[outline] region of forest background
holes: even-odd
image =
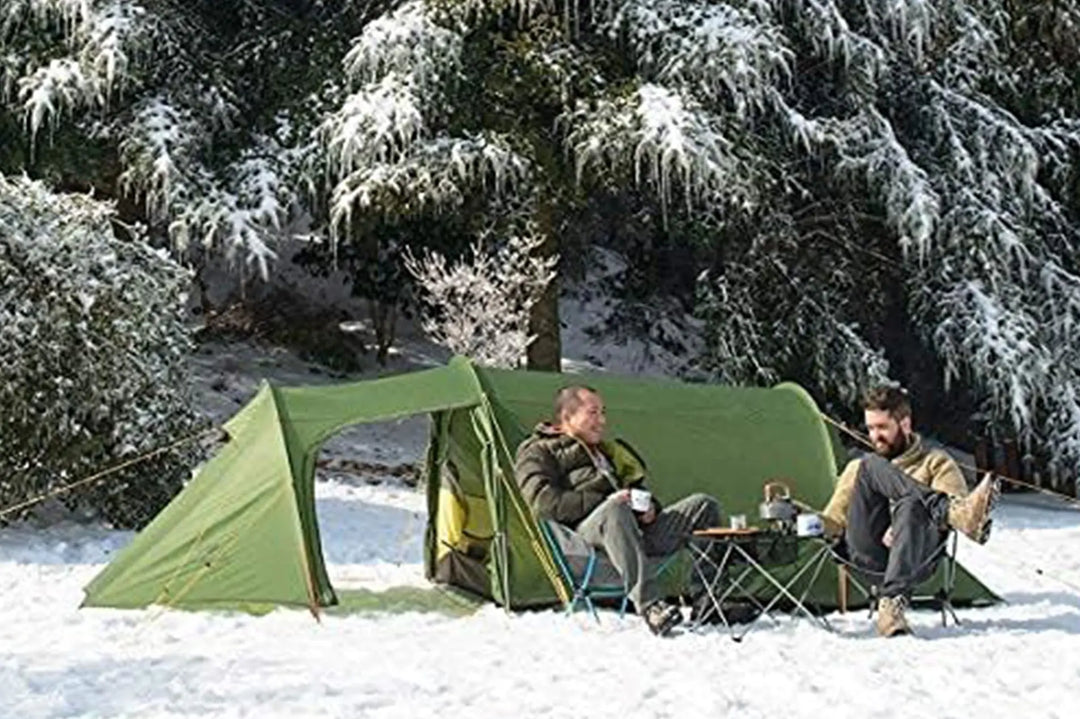
[[[0,0],[0,403],[0,436],[11,451],[0,462],[0,504],[4,505],[171,442],[198,427],[185,382],[185,357],[205,338],[237,333],[291,345],[345,372],[386,360],[399,324],[417,315],[436,340],[494,363],[555,369],[560,359],[560,297],[592,293],[610,302],[599,331],[611,342],[633,340],[671,359],[669,373],[697,381],[766,385],[785,379],[799,381],[834,415],[857,422],[857,395],[870,383],[893,378],[912,391],[921,427],[968,450],[979,437],[1017,437],[1031,464],[1074,492],[1080,456],[1080,18],[1077,0],[732,0],[522,1],[512,0],[245,0]],[[171,496],[190,470],[191,449],[156,456],[154,465],[93,488],[85,498],[115,524],[138,527]],[[307,275],[334,282],[363,303],[367,317],[345,316],[309,291]],[[588,270],[622,257],[600,284]],[[361,320],[365,334],[342,332],[342,322]]]

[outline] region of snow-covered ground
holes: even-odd
[[[835,634],[800,620],[756,628],[741,645],[713,628],[664,640],[651,636],[638,618],[605,613],[598,625],[582,614],[569,618],[554,610],[509,615],[491,605],[463,618],[434,613],[326,615],[318,624],[305,611],[279,609],[263,617],[221,612],[78,610],[83,587],[132,536],[129,532],[72,523],[0,529],[0,719],[60,717],[458,717],[552,716],[607,717],[958,717],[1074,717],[1080,693],[1080,511],[1034,495],[1007,496],[996,520],[993,538],[985,548],[963,543],[959,558],[1008,602],[991,608],[960,610],[963,626],[942,629],[936,612],[913,613],[916,637],[878,640],[863,612],[832,618]],[[420,555],[426,508],[421,492],[390,476],[375,476],[368,474],[327,472],[317,486],[318,512],[331,578],[338,587],[425,586]],[[313,383],[328,379],[288,354],[224,344],[195,360],[199,401],[210,416],[222,420],[240,407],[264,373],[286,383]],[[329,459],[355,458],[374,465],[416,461],[424,443],[423,419],[350,431],[327,449]]]
[[[836,634],[800,620],[757,629],[740,645],[715,628],[663,640],[652,637],[638,618],[605,614],[598,625],[582,614],[569,619],[556,610],[509,615],[492,606],[464,618],[432,614],[325,616],[319,625],[303,610],[277,610],[264,617],[212,612],[80,610],[81,588],[130,538],[130,533],[72,524],[44,528],[18,527],[0,530],[0,717],[396,717],[439,716],[736,717],[1074,717],[1080,690],[1080,512],[1025,497],[1005,500],[989,546],[963,545],[960,558],[1009,602],[995,608],[959,611],[964,625],[942,629],[935,612],[914,613],[915,637],[879,641],[862,612],[834,618]],[[420,546],[424,510],[421,492],[389,480],[380,484],[319,482],[319,512],[331,575],[340,586],[423,585]]]

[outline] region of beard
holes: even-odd
[[[875,443],[875,452],[886,459],[891,460],[901,455],[907,448],[909,444],[909,438],[902,432],[898,432],[896,436],[891,442],[879,444]]]

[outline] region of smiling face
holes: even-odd
[[[888,459],[892,459],[903,453],[909,445],[911,431],[911,417],[907,416],[897,419],[889,410],[866,409],[864,415],[868,433],[876,453]]]
[[[602,441],[606,425],[606,415],[603,401],[597,393],[584,389],[578,389],[576,400],[562,411],[559,420],[563,431],[577,438],[591,446],[595,446]]]

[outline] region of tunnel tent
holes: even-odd
[[[322,555],[314,494],[315,461],[324,441],[348,426],[422,415],[431,417],[429,444],[424,458],[428,511],[424,545],[425,568],[429,579],[465,589],[511,608],[548,605],[566,599],[567,588],[555,567],[553,555],[513,480],[513,452],[536,422],[550,415],[554,391],[569,382],[588,384],[604,396],[609,418],[609,433],[630,443],[648,462],[649,487],[665,504],[696,491],[717,496],[726,512],[755,516],[764,481],[783,476],[800,500],[821,508],[830,496],[837,469],[833,439],[809,394],[793,383],[771,388],[744,388],[603,375],[565,375],[478,367],[465,358],[454,358],[445,366],[378,379],[324,386],[280,387],[265,382],[252,400],[224,425],[229,440],[158,516],[86,587],[84,606],[135,608],[158,604],[181,608],[303,606],[315,613],[339,603]],[[987,588],[961,569],[953,599],[959,602],[996,600]],[[822,572],[810,593],[819,606],[836,606],[835,572]],[[686,573],[669,576],[668,591],[677,591],[686,580]]]

